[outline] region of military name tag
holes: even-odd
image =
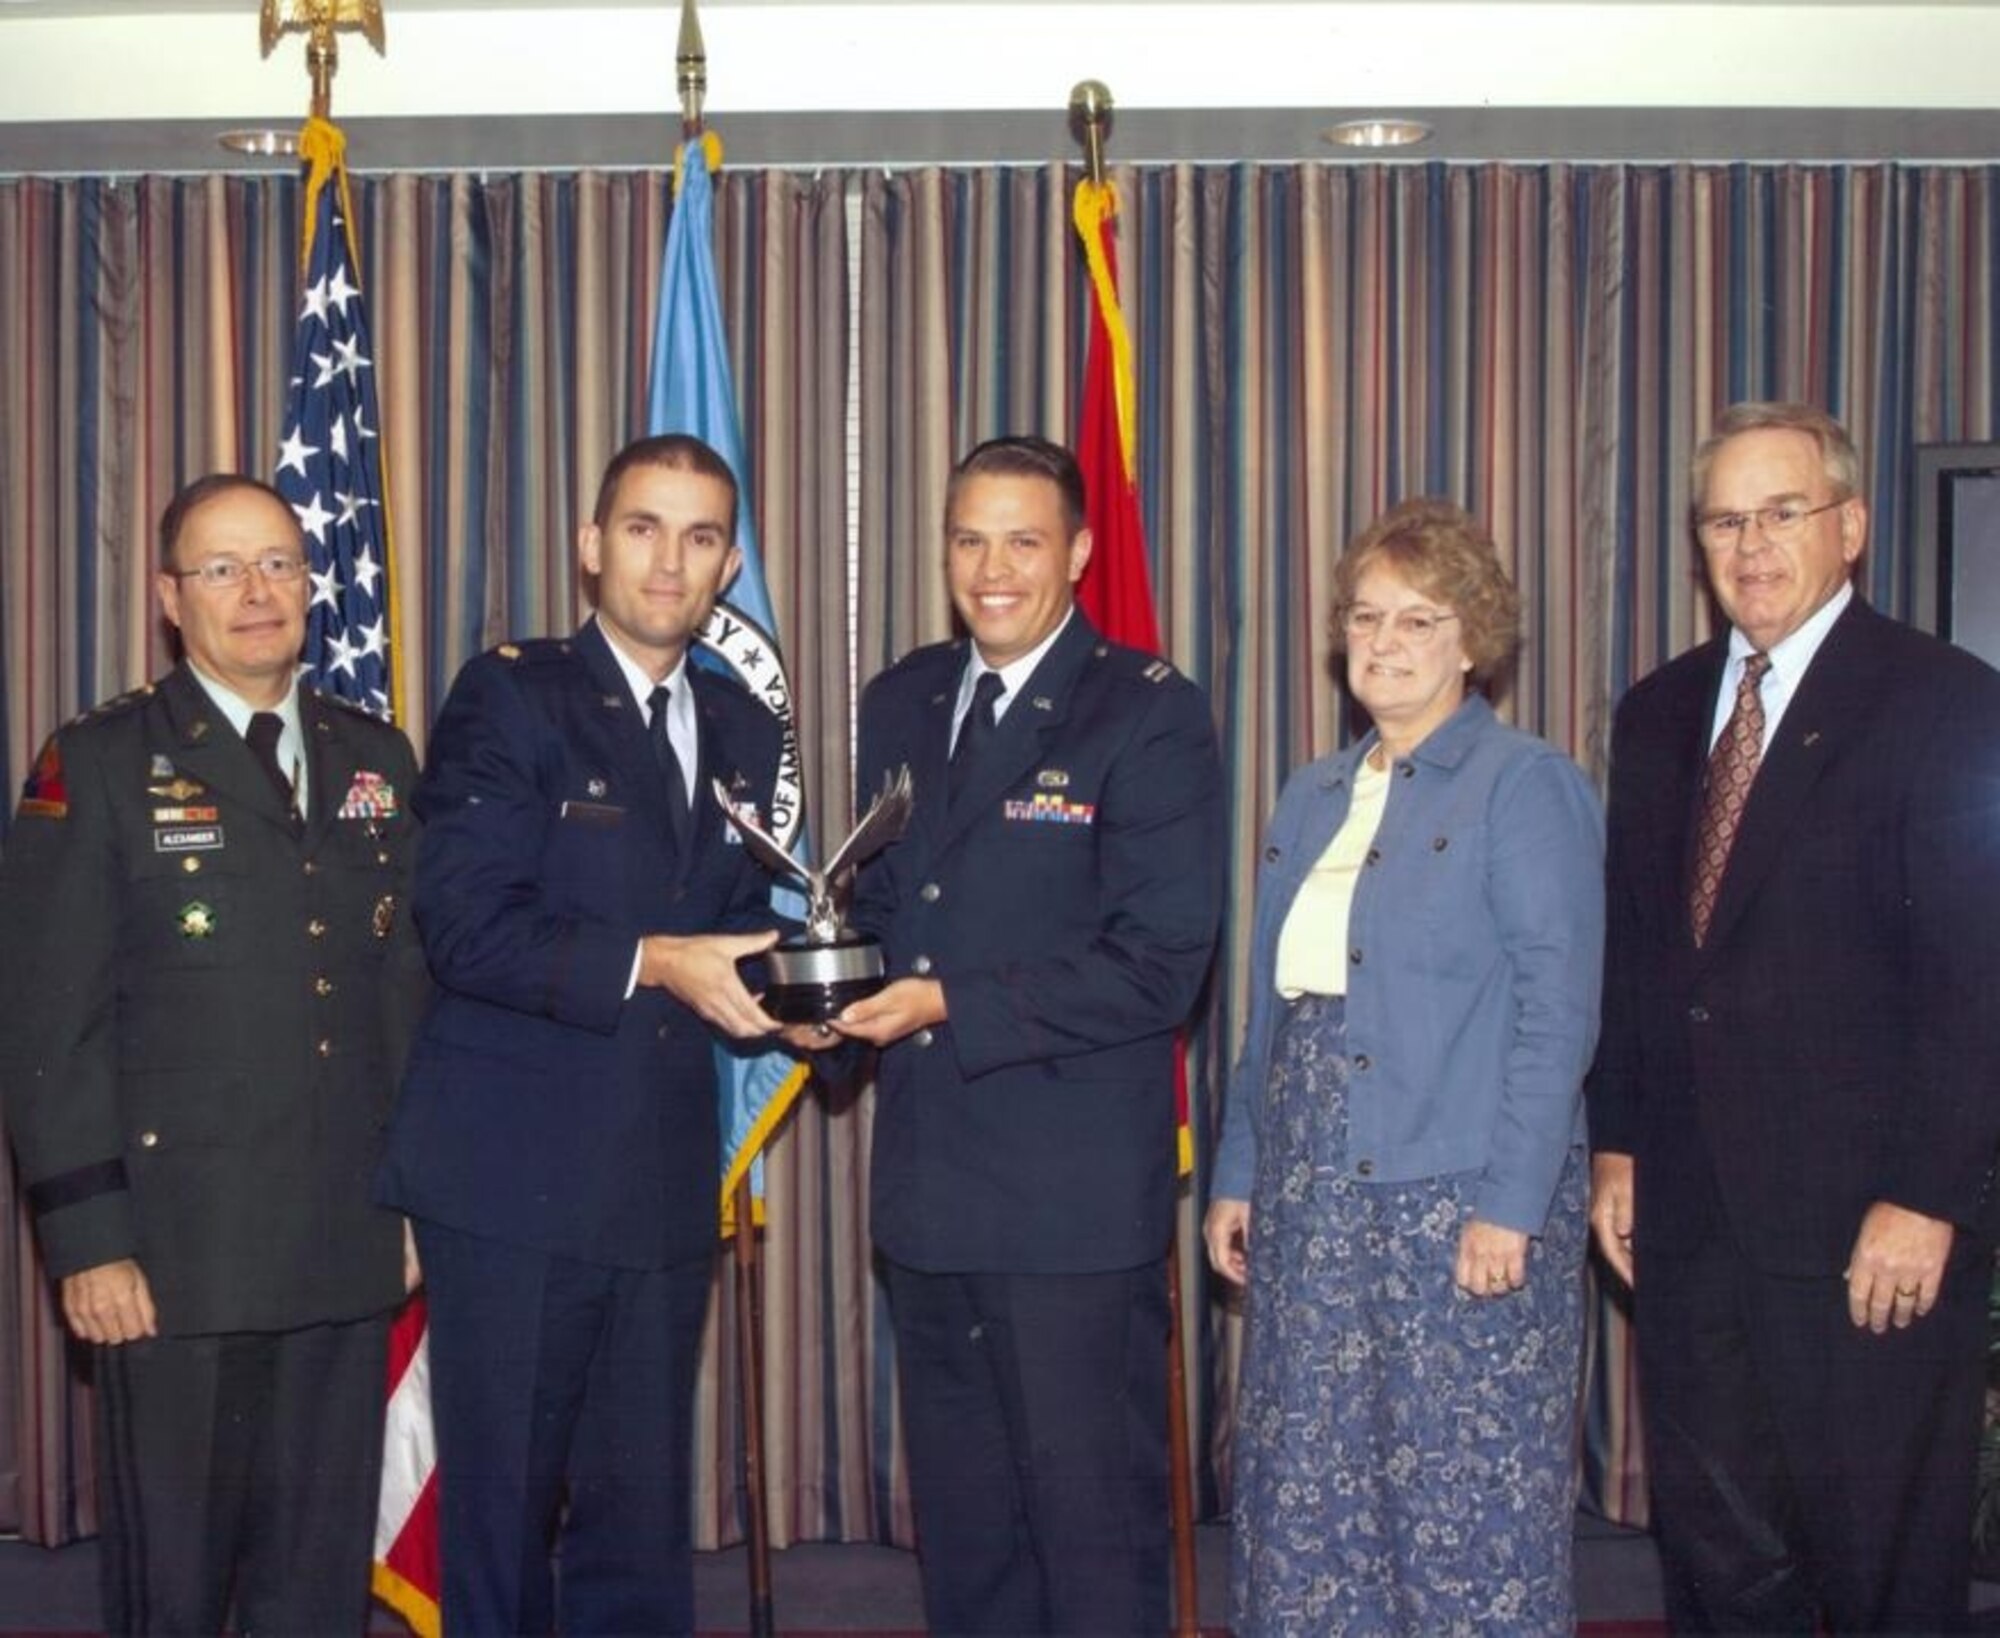
[[[225,846],[223,828],[218,825],[202,825],[158,829],[153,836],[155,852],[169,854],[217,850]]]

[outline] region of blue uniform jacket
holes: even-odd
[[[1350,1175],[1375,1183],[1478,1172],[1475,1213],[1498,1226],[1540,1234],[1569,1148],[1583,1141],[1581,1085],[1596,1040],[1604,934],[1603,827],[1600,806],[1579,768],[1544,742],[1501,724],[1484,698],[1473,696],[1396,768],[1378,833],[1357,885],[1350,917],[1347,1016]],[[1216,1198],[1250,1199],[1256,1164],[1257,1128],[1282,1001],[1274,982],[1278,936],[1299,889],[1346,817],[1355,770],[1376,741],[1374,735],[1294,773],[1282,794],[1263,847],[1253,924],[1249,1026],[1231,1085],[1212,1190]]]
[[[416,1041],[377,1189],[382,1201],[447,1227],[610,1266],[664,1267],[705,1254],[717,1237],[720,1163],[713,1035],[688,1008],[656,988],[626,993],[638,938],[648,933],[690,934],[771,927],[770,879],[737,842],[712,800],[698,800],[690,856],[677,857],[660,776],[638,707],[594,623],[573,638],[508,645],[471,661],[460,674],[434,730],[416,807],[426,823],[415,885],[415,914],[438,992]],[[734,682],[690,667],[700,726],[698,792],[715,776],[766,815],[781,746],[777,721]]]
[[[906,836],[862,870],[853,921],[884,939],[891,976],[928,975],[943,980],[950,1020],[889,1047],[880,1060],[872,1165],[872,1231],[878,1247],[903,1264],[927,1271],[1061,1273],[1131,1268],[1165,1254],[1175,1182],[1173,1035],[1190,1011],[1210,965],[1222,899],[1223,798],[1208,701],[1167,663],[1104,641],[1077,612],[1007,711],[969,789],[950,813],[946,801],[951,716],[968,645],[950,642],[916,651],[871,683],[861,711],[860,768],[864,796],[901,764],[913,770],[917,807]]]

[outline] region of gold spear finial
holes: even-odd
[[[682,116],[683,140],[700,136],[704,129],[704,105],[707,86],[706,55],[695,0],[683,0],[676,58],[678,90]]]
[[[1104,179],[1104,144],[1112,125],[1113,98],[1109,88],[1101,81],[1087,80],[1078,83],[1072,90],[1069,105],[1070,124],[1073,135],[1084,144],[1087,175],[1094,186],[1102,186]]]
[[[385,53],[382,0],[261,0],[260,40],[263,57],[269,57],[281,36],[289,31],[308,34],[307,57],[312,83],[312,115],[323,120],[330,117],[331,84],[338,67],[337,31],[359,31],[380,56]]]

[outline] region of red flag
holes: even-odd
[[[1111,184],[1080,183],[1074,201],[1074,220],[1084,246],[1092,291],[1080,420],[1076,436],[1076,453],[1085,480],[1087,521],[1094,538],[1093,553],[1079,587],[1079,603],[1097,628],[1115,641],[1156,653],[1161,647],[1152,596],[1136,482],[1136,412],[1130,339],[1119,302],[1113,223],[1118,205]]]
[[[383,1465],[371,1585],[377,1597],[401,1614],[420,1638],[437,1638],[440,1630],[436,1454],[429,1396],[426,1306],[421,1291],[399,1312],[391,1331]]]
[[[1089,325],[1076,452],[1086,490],[1086,522],[1093,536],[1092,554],[1078,588],[1078,603],[1097,628],[1112,640],[1157,654],[1162,650],[1151,587],[1136,479],[1136,396],[1130,334],[1120,305],[1114,231],[1118,200],[1111,184],[1084,180],[1077,186],[1072,217],[1082,241],[1090,278]],[[1180,1176],[1192,1171],[1192,1137],[1190,1129],[1184,1041],[1177,1038],[1175,1056],[1177,1163]]]

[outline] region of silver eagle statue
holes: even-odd
[[[802,884],[807,902],[804,937],[810,945],[831,945],[844,937],[840,905],[846,875],[901,836],[912,814],[914,797],[910,770],[904,766],[885,779],[883,787],[860,820],[823,867],[815,868],[793,858],[778,840],[753,817],[731,805],[728,790],[719,779],[712,781],[713,794],[753,857],[774,874]]]

